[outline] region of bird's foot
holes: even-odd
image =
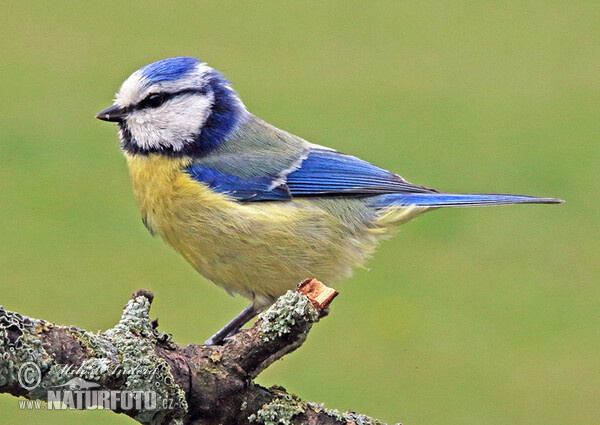
[[[228,334],[224,337],[221,337],[217,334],[214,335],[205,342],[204,345],[207,346],[222,345],[227,342],[236,335],[240,333],[244,329],[235,329]]]
[[[230,337],[236,334],[240,331],[242,326],[259,313],[255,310],[253,305],[251,304],[222,329],[219,331],[206,341],[204,345],[208,346],[221,345]]]
[[[206,341],[205,341],[204,345],[207,346],[212,346],[221,345],[223,344],[223,340],[219,341],[215,338],[216,335],[213,336]]]

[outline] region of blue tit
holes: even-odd
[[[218,344],[303,279],[311,276],[326,282],[350,275],[352,267],[362,265],[383,238],[389,237],[399,226],[428,211],[442,207],[463,207],[531,203],[561,203],[559,199],[497,194],[453,194],[410,183],[398,175],[355,157],[312,143],[272,126],[250,113],[222,74],[193,57],[176,57],[149,64],[136,71],[122,84],[113,105],[98,114],[97,119],[118,123],[121,147],[127,162],[134,192],[145,226],[183,256],[200,274],[231,293],[237,293],[251,300],[251,304],[230,323],[208,340],[206,344]]]

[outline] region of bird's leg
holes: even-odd
[[[253,303],[247,307],[230,322],[205,342],[205,345],[221,345],[228,336],[235,333],[250,320],[257,315],[259,311],[255,307]]]

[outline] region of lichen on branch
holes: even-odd
[[[279,387],[265,388],[252,381],[257,375],[276,360],[299,347],[305,340],[312,325],[327,313],[329,304],[338,293],[313,279],[302,283],[296,291],[289,291],[259,317],[254,326],[231,337],[221,346],[189,345],[181,348],[172,341],[170,336],[157,330],[158,321],[152,321],[149,314],[153,296],[152,292],[141,290],[134,293],[123,310],[121,318],[114,327],[103,332],[94,333],[72,326],[58,326],[43,320],[33,319],[0,308],[0,392],[48,402],[48,407],[57,401],[50,397],[56,389],[95,391],[129,392],[135,395],[152,393],[154,402],[151,406],[138,403],[133,408],[109,407],[116,412],[125,414],[142,424],[301,424],[380,424],[377,420],[350,412],[342,414],[316,403],[307,403]]]

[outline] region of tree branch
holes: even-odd
[[[233,336],[222,346],[189,345],[181,348],[171,340],[171,336],[157,330],[158,322],[150,320],[149,313],[153,293],[142,290],[135,292],[125,307],[119,323],[108,331],[93,333],[71,326],[58,326],[45,321],[26,317],[0,308],[0,392],[47,402],[46,408],[91,408],[95,405],[123,413],[144,424],[316,424],[380,424],[377,420],[350,411],[343,414],[325,408],[320,404],[305,402],[280,387],[265,388],[252,381],[257,375],[275,361],[301,346],[313,324],[328,313],[328,305],[338,293],[313,279],[301,283],[297,291],[289,291],[259,317],[254,326]]]

